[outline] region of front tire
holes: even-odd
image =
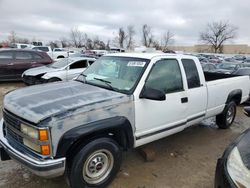
[[[233,101],[232,101],[227,104],[226,105],[222,113],[216,116],[216,122],[219,128],[222,129],[226,129],[230,127],[234,121],[236,114],[236,103]]]
[[[68,169],[67,174],[70,186],[73,188],[89,188],[106,187],[114,178],[118,172],[120,168],[122,160],[122,152],[119,146],[113,139],[109,138],[100,138],[95,140],[94,140],[83,147],[75,156],[70,163]]]

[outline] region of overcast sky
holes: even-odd
[[[130,25],[134,25],[136,29],[137,39],[140,43],[141,26],[146,23],[151,26],[154,34],[156,38],[160,38],[161,34],[165,31],[169,30],[175,34],[175,45],[190,45],[198,43],[199,33],[204,30],[207,23],[215,21],[226,20],[231,24],[238,27],[238,38],[231,42],[236,43],[250,44],[250,5],[249,0],[152,0],[126,0],[92,0],[88,1],[84,0],[40,0],[0,0],[0,40],[7,39],[8,33],[13,30],[21,37],[25,37],[31,39],[35,38],[43,41],[54,40],[64,37],[69,37],[70,29],[76,26],[82,31],[93,37],[97,35],[105,41],[113,38],[119,27]]]

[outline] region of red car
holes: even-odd
[[[0,81],[13,80],[21,80],[21,76],[24,71],[30,68],[51,64],[53,61],[47,54],[46,52],[22,49],[1,49],[0,52]]]

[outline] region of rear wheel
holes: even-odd
[[[118,171],[119,171],[122,159],[122,152],[119,146],[113,139],[107,138],[99,138],[89,143],[80,150],[75,156],[70,163],[68,169],[68,178],[70,186],[74,188],[81,187],[85,188],[106,187],[114,178]]]
[[[236,103],[233,101],[232,101],[227,104],[226,105],[222,113],[216,116],[216,122],[219,128],[224,129],[225,129],[229,128],[232,124],[235,118],[236,114]]]

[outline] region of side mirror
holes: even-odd
[[[164,94],[162,91],[150,88],[144,87],[140,95],[140,98],[143,98],[153,100],[161,101],[166,100],[165,92]]]

